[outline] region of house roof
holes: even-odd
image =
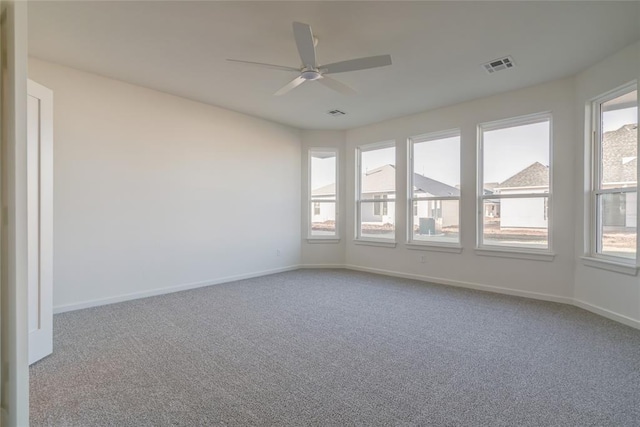
[[[636,174],[637,164],[637,123],[635,124],[627,124],[614,131],[604,132],[602,141],[603,183],[611,183],[636,182],[637,178]]]
[[[362,193],[376,193],[395,192],[395,166],[387,164],[366,172],[363,177],[361,186],[362,190]]]
[[[496,188],[505,189],[510,188],[533,187],[544,187],[549,185],[549,167],[537,162],[536,162],[499,184]]]
[[[333,196],[336,194],[335,183],[332,183],[312,190],[312,196]]]
[[[395,185],[396,171],[394,166],[387,164],[371,170],[365,173],[362,182],[362,193],[380,193],[395,192]],[[431,196],[460,196],[460,190],[439,181],[414,173],[414,190],[419,191]],[[335,194],[335,184],[333,183],[312,190],[312,196],[326,196]]]
[[[421,191],[431,196],[460,196],[460,189],[453,187],[441,182],[424,176],[416,173],[414,173],[414,191]]]

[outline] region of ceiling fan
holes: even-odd
[[[334,90],[344,94],[352,94],[356,91],[347,85],[326,75],[331,74],[361,70],[385,66],[392,64],[390,54],[360,58],[321,65],[317,63],[315,47],[317,40],[313,35],[311,28],[308,24],[293,22],[293,31],[296,44],[303,66],[299,68],[232,59],[226,59],[229,61],[264,67],[278,70],[296,72],[300,75],[277,91],[274,95],[279,96],[288,92],[307,81],[317,81]]]

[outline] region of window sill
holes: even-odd
[[[340,243],[341,238],[331,238],[313,237],[309,237],[306,239],[307,243],[314,244],[335,244]]]
[[[460,245],[448,245],[442,244],[438,245],[434,244],[429,244],[423,243],[425,244],[415,243],[406,243],[405,245],[407,249],[414,250],[431,251],[451,253],[461,253],[463,249]]]
[[[477,255],[520,259],[540,261],[550,262],[554,260],[556,254],[549,252],[542,252],[521,250],[512,248],[506,249],[475,248],[475,254]]]
[[[638,270],[639,266],[631,263],[625,263],[591,257],[587,256],[581,257],[582,263],[586,266],[594,268],[602,269],[619,273],[634,276],[638,275]]]
[[[353,244],[360,245],[373,246],[382,247],[395,248],[397,244],[393,241],[370,240],[359,239],[355,239]]]

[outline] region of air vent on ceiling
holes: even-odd
[[[342,116],[346,114],[346,113],[340,110],[336,109],[329,111],[326,113],[328,114],[335,117]]]
[[[507,56],[507,57],[496,59],[481,65],[489,74],[506,69],[513,68],[515,64],[511,56]]]

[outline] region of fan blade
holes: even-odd
[[[227,61],[245,64],[252,65],[256,65],[262,67],[280,70],[285,71],[289,71],[300,72],[300,69],[297,69],[292,67],[276,65],[256,62],[240,60],[232,59],[227,59]]]
[[[297,22],[293,22],[293,32],[298,51],[303,64],[305,67],[315,69],[317,65],[313,34],[310,26],[307,24]]]
[[[356,93],[355,89],[354,89],[347,85],[339,81],[329,77],[325,76],[317,80],[320,83],[336,91],[345,95],[352,95]]]
[[[321,66],[319,68],[324,71],[323,74],[339,73],[344,72],[361,70],[385,66],[391,65],[392,63],[390,55],[381,55],[379,56],[375,56],[355,59],[338,62]]]
[[[290,82],[280,89],[273,95],[278,96],[279,96],[284,94],[290,91],[305,82],[306,80],[300,76]]]

